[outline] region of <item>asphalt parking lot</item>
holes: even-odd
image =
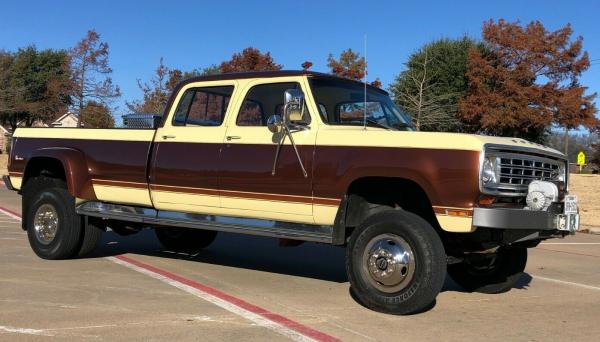
[[[280,247],[274,239],[223,234],[207,249],[198,255],[179,255],[162,250],[152,231],[144,231],[136,235],[121,237],[110,232],[105,234],[93,258],[59,261],[47,261],[37,258],[29,247],[25,233],[20,228],[19,217],[9,212],[20,213],[20,197],[0,187],[0,302],[0,340],[195,340],[210,341],[233,340],[256,341],[275,340],[413,341],[430,340],[442,341],[487,340],[547,341],[552,340],[588,341],[598,339],[600,330],[600,236],[581,234],[561,240],[552,240],[530,251],[527,271],[513,291],[497,295],[465,293],[448,278],[432,310],[416,315],[400,317],[372,312],[358,304],[351,298],[344,270],[344,249],[309,243],[294,248]]]

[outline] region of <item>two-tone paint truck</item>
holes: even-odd
[[[157,127],[148,129],[18,128],[13,136],[7,185],[23,195],[23,227],[36,254],[45,259],[70,258],[90,254],[102,233],[109,228],[122,235],[150,227],[167,250],[195,251],[208,246],[219,231],[275,237],[287,241],[309,241],[346,247],[347,255],[346,269],[352,290],[358,301],[375,310],[399,314],[419,312],[431,304],[441,289],[447,272],[456,282],[469,291],[493,293],[509,290],[526,267],[527,248],[535,247],[541,240],[567,235],[578,230],[577,198],[568,194],[567,160],[561,152],[520,139],[415,131],[410,118],[397,107],[385,91],[358,82],[309,71],[282,71],[215,75],[188,79],[177,86]]]

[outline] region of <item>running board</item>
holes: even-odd
[[[318,242],[331,244],[333,240],[333,226],[315,225],[267,220],[211,215],[159,210],[150,208],[130,206],[92,201],[76,205],[76,212],[81,215],[154,225],[192,228],[264,236]]]

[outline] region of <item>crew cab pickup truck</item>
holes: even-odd
[[[579,223],[576,197],[569,195],[566,156],[555,150],[520,139],[445,133],[416,132],[409,117],[396,107],[385,91],[357,82],[311,71],[281,71],[213,75],[189,79],[177,86],[160,121],[154,129],[19,128],[15,132],[10,153],[8,187],[19,191],[23,197],[23,225],[32,248],[43,259],[73,258],[90,253],[106,228],[123,235],[151,227],[166,249],[193,252],[208,246],[219,231],[275,237],[289,246],[305,241],[344,246],[347,251],[346,269],[354,297],[365,306],[383,312],[398,314],[417,313],[432,304],[442,287],[447,272],[465,290],[495,293],[509,290],[525,268],[528,250],[543,240],[576,232]]]

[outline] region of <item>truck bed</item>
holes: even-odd
[[[43,158],[54,154],[63,156],[61,162],[66,163],[86,165],[87,170],[76,175],[73,186],[80,188],[77,198],[143,205],[151,205],[147,179],[147,165],[154,135],[156,131],[152,129],[95,129],[73,128],[18,128],[13,137],[13,147],[11,151],[9,171],[14,187],[20,190],[22,178],[25,172],[25,166],[31,159],[38,158],[40,164],[44,162]],[[72,149],[71,153],[64,154],[64,149]],[[119,186],[124,184],[128,184],[127,189]]]

